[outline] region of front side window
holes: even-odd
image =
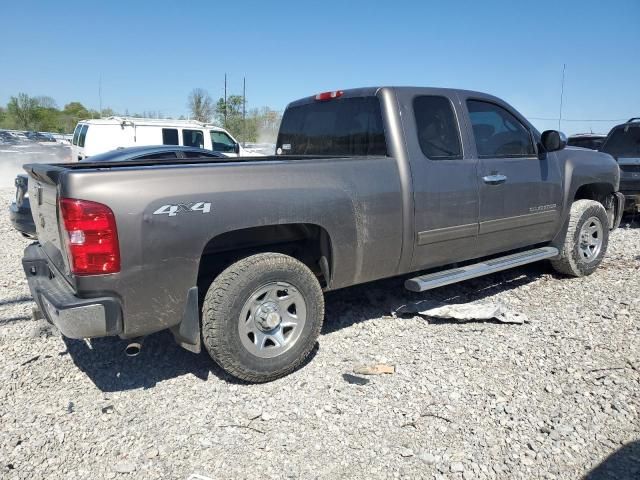
[[[622,157],[640,157],[640,126],[637,126],[628,126],[618,127],[611,132],[600,150],[617,158]]]
[[[178,130],[176,129],[171,129],[163,128],[162,131],[163,145],[179,145]]]
[[[451,103],[447,98],[439,96],[419,96],[414,99],[413,104],[418,140],[422,151],[427,158],[435,160],[446,160],[463,158],[459,130]]]
[[[89,125],[85,124],[84,124],[81,129],[79,134],[78,141],[78,146],[80,147],[84,147],[87,133],[88,131]]]
[[[281,155],[315,155],[358,156],[386,155],[386,144],[379,99],[371,96],[334,99],[326,101],[318,101],[288,108],[284,114],[276,146],[276,154]]]
[[[200,148],[204,148],[204,138],[203,131],[199,130],[186,130],[186,129],[182,131],[183,141],[183,146],[188,146]]]
[[[227,153],[235,153],[236,144],[225,132],[211,130],[210,133],[213,151]]]
[[[467,105],[472,126],[477,150],[479,157],[522,157],[535,155],[535,150],[529,130],[511,113],[498,105],[488,102],[476,100],[467,100]]]
[[[83,125],[82,124],[78,124],[75,129],[74,132],[72,142],[73,145],[78,145],[78,138]]]

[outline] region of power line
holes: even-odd
[[[561,120],[564,122],[625,122],[629,119],[626,118],[610,119],[570,119],[562,118]],[[534,117],[526,116],[527,119],[536,120],[553,121],[557,121],[561,118],[545,117]]]

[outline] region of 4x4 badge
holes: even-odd
[[[201,202],[195,202],[176,204],[172,204],[164,205],[159,208],[152,213],[155,215],[163,215],[174,216],[180,213],[199,212],[203,214],[210,213],[211,207],[211,202]]]

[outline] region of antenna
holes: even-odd
[[[223,127],[226,128],[227,126],[227,75],[225,72],[224,77],[224,100],[223,121]]]
[[[562,77],[561,89],[560,104],[559,114],[558,125],[558,129],[560,132],[561,128],[562,115],[563,103],[563,98],[565,79],[565,74],[566,64],[563,64]]]

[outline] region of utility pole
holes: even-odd
[[[223,122],[223,127],[226,128],[227,126],[227,75],[225,72],[224,79],[224,101]]]
[[[100,119],[102,116],[102,102],[101,83],[101,75],[100,73],[99,80],[99,87],[98,91],[99,95],[99,113]]]
[[[561,128],[562,113],[563,105],[563,98],[565,79],[565,74],[566,64],[563,64],[562,77],[561,89],[560,104],[559,114],[558,125],[558,129],[560,132]]]
[[[243,147],[246,146],[246,77],[243,77],[243,109],[242,113],[243,125]]]

